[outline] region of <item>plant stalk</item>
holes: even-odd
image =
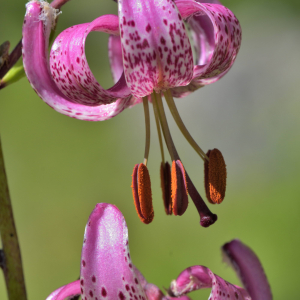
[[[7,292],[9,300],[26,300],[27,298],[22,263],[20,249],[15,225],[14,220],[7,179],[5,168],[2,147],[0,138],[0,231],[3,249],[1,267],[3,270],[6,283]]]

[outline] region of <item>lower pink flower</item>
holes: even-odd
[[[209,300],[251,300],[251,298],[246,290],[237,286],[230,284],[215,274],[207,268],[203,266],[197,266],[189,267],[180,274],[177,279],[173,281],[166,295],[163,294],[158,287],[153,284],[148,283],[144,277],[132,263],[129,251],[127,226],[123,216],[116,206],[104,203],[99,203],[95,208],[91,214],[85,229],[81,259],[80,279],[57,289],[48,296],[46,300],[62,300],[72,296],[81,295],[83,300],[98,300],[103,299],[110,300],[152,300],[189,299],[185,294],[198,289],[207,288],[212,288]],[[249,258],[248,253],[242,250],[239,255],[239,259],[244,260],[245,264],[251,264],[253,259],[259,262],[255,255]],[[250,271],[246,280],[251,280],[251,274],[257,273],[257,268],[261,272],[261,265],[256,263]],[[240,247],[235,244],[241,245],[243,244],[238,241],[233,241],[235,245],[231,251],[233,261],[235,249]],[[272,300],[269,296],[264,300]],[[264,280],[261,284],[265,284]],[[256,300],[260,298],[252,298]]]

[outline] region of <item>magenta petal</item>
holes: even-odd
[[[47,300],[56,300],[56,297],[60,291],[65,287],[63,286],[59,288],[52,292],[46,299]]]
[[[109,37],[108,43],[108,47],[109,59],[112,73],[114,82],[117,82],[120,78],[123,73],[123,64],[122,51],[121,40],[119,36],[111,35]]]
[[[90,106],[74,103],[72,99],[63,95],[56,85],[51,76],[49,68],[49,63],[47,57],[48,42],[51,26],[52,19],[55,15],[55,11],[48,3],[44,2],[30,1],[25,8],[27,8],[23,27],[23,56],[24,68],[29,81],[36,92],[46,103],[57,111],[68,116],[83,120],[96,121],[106,120],[115,116],[125,108],[131,97],[120,99],[116,99],[116,102],[106,105]]]
[[[223,6],[218,4],[198,3],[192,0],[175,0],[176,4],[183,18],[187,19],[189,25],[191,29],[196,51],[196,64],[194,71],[193,79],[188,87],[184,87],[176,88],[172,90],[173,95],[177,97],[182,97],[202,86],[215,82],[225,75],[229,70],[234,62],[240,47],[241,41],[241,28],[237,19],[229,9]]]
[[[272,294],[269,283],[265,274],[262,266],[258,258],[254,252],[248,247],[238,240],[233,240],[222,247],[224,255],[228,258],[230,263],[237,273],[245,287],[251,296],[253,300],[273,300]]]
[[[164,296],[160,289],[155,285],[149,283],[145,285],[144,290],[146,294],[148,300],[162,300]]]
[[[231,284],[227,282],[220,277],[212,273],[208,268],[201,266],[193,266],[188,268],[181,273],[176,280],[172,282],[169,290],[171,294],[177,297],[196,290],[206,288],[212,288],[211,293],[209,299],[218,300],[251,300],[251,298],[245,290],[237,286]]]
[[[104,15],[89,23],[73,26],[61,32],[52,45],[50,56],[50,71],[58,87],[64,95],[70,98],[77,103],[94,106],[101,104],[109,104],[116,101],[117,98],[124,98],[130,96],[130,91],[127,87],[124,74],[120,79],[116,85],[107,90],[102,88],[93,75],[89,67],[85,54],[85,42],[88,34],[92,31],[100,31],[112,34],[118,34],[118,17],[114,15]]]
[[[80,295],[80,285],[79,280],[78,280],[61,287],[50,294],[46,299],[47,300],[63,300],[67,298],[73,297],[79,295]]]
[[[128,232],[125,220],[118,208],[110,204],[102,203],[97,205],[90,216],[85,231],[81,259],[81,271],[80,282],[82,291],[82,298],[93,299],[99,299],[115,300],[117,299],[122,300],[129,299],[135,296],[140,300],[146,300],[145,294],[136,275],[130,258],[128,244]]]
[[[193,64],[192,51],[182,18],[177,9],[173,1],[165,0],[118,0],[119,12],[119,19],[123,54],[124,70],[127,83],[133,95],[137,97],[142,97],[150,94],[155,90],[156,92],[177,86],[183,86],[188,84],[192,78],[193,68]]]

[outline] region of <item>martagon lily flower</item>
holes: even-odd
[[[162,293],[158,287],[149,283],[132,263],[129,251],[127,226],[123,216],[116,206],[100,202],[95,208],[90,216],[85,229],[81,259],[80,279],[61,287],[50,294],[46,300],[60,300],[78,295],[84,300],[99,300],[103,299],[110,300],[168,300],[175,299],[188,300],[187,293],[204,288],[212,288],[209,300],[252,300],[271,300],[272,296],[268,282],[257,256],[251,250],[237,239],[223,246],[225,254],[235,266],[247,290],[231,284],[216,275],[209,269],[203,266],[192,266],[183,271],[171,284],[166,296]]]
[[[185,170],[174,145],[169,129],[162,100],[163,95],[174,118],[183,134],[205,163],[205,190],[210,203],[221,203],[225,197],[226,177],[226,166],[221,152],[216,149],[210,150],[206,153],[202,150],[188,132],[178,113],[173,97],[182,97],[205,85],[215,82],[227,73],[234,62],[240,47],[241,37],[241,30],[238,20],[229,9],[221,5],[216,0],[211,3],[201,3],[197,0],[118,0],[118,16],[112,15],[101,16],[90,23],[75,25],[60,33],[52,45],[49,60],[47,51],[51,29],[54,25],[58,10],[53,9],[47,2],[34,0],[28,3],[23,28],[23,59],[25,72],[33,88],[46,103],[60,113],[82,120],[101,121],[114,117],[128,107],[143,101],[146,127],[146,140],[144,161],[133,168],[132,183],[134,202],[140,219],[145,223],[150,223],[154,215],[152,204],[151,188],[147,165],[150,143],[150,123],[148,101],[152,102],[160,144],[162,159],[160,172],[165,210],[167,214],[182,215],[188,206],[188,192],[200,215],[202,226],[206,227],[216,222],[217,216],[212,214],[197,191]],[[91,72],[85,54],[85,40],[90,31],[101,31],[109,34],[109,58],[115,85],[108,89],[102,88]],[[164,155],[161,130],[172,161],[172,171]],[[186,28],[186,24],[189,29],[195,50],[195,60],[193,60],[192,48]]]

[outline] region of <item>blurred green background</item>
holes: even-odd
[[[300,109],[299,72],[300,66],[299,1],[239,1],[224,0],[223,4],[231,9],[240,20],[243,31],[242,47],[233,68],[221,81],[206,87],[183,99],[176,100],[179,110],[188,129],[204,150],[218,148],[222,150],[228,169],[228,186],[226,198],[222,205],[209,207],[220,217],[216,224],[207,229],[200,227],[197,213],[191,200],[185,216],[168,218],[163,211],[159,177],[160,156],[157,135],[152,114],[152,136],[149,163],[155,213],[155,220],[149,225],[142,224],[135,213],[131,191],[131,174],[134,164],[142,162],[144,150],[144,119],[142,105],[137,106],[108,121],[95,123],[80,121],[59,114],[47,106],[33,91],[26,78],[0,91],[0,130],[14,211],[21,247],[29,299],[44,299],[53,290],[78,278],[84,228],[89,215],[97,202],[109,202],[117,205],[126,218],[129,229],[131,257],[134,263],[150,282],[157,284],[161,288],[166,287],[186,267],[197,264],[205,265],[228,281],[239,283],[233,271],[222,262],[220,246],[233,238],[239,238],[253,249],[260,258],[270,281],[275,299],[296,299],[298,295],[299,250],[300,166],[299,115]],[[112,1],[85,1],[73,0],[64,6],[58,23],[57,32],[75,24],[91,21],[102,14],[117,13],[117,5]],[[10,39],[12,47],[19,41],[25,8],[25,0],[6,1],[1,0],[0,19],[0,43]],[[107,35],[93,32],[88,38],[86,49],[90,66],[100,83],[108,88],[112,83],[107,56]],[[174,140],[185,166],[203,196],[203,164],[183,138],[173,121],[169,118]],[[7,299],[3,278],[0,274],[0,300]],[[192,299],[207,299],[210,291],[192,293]]]

